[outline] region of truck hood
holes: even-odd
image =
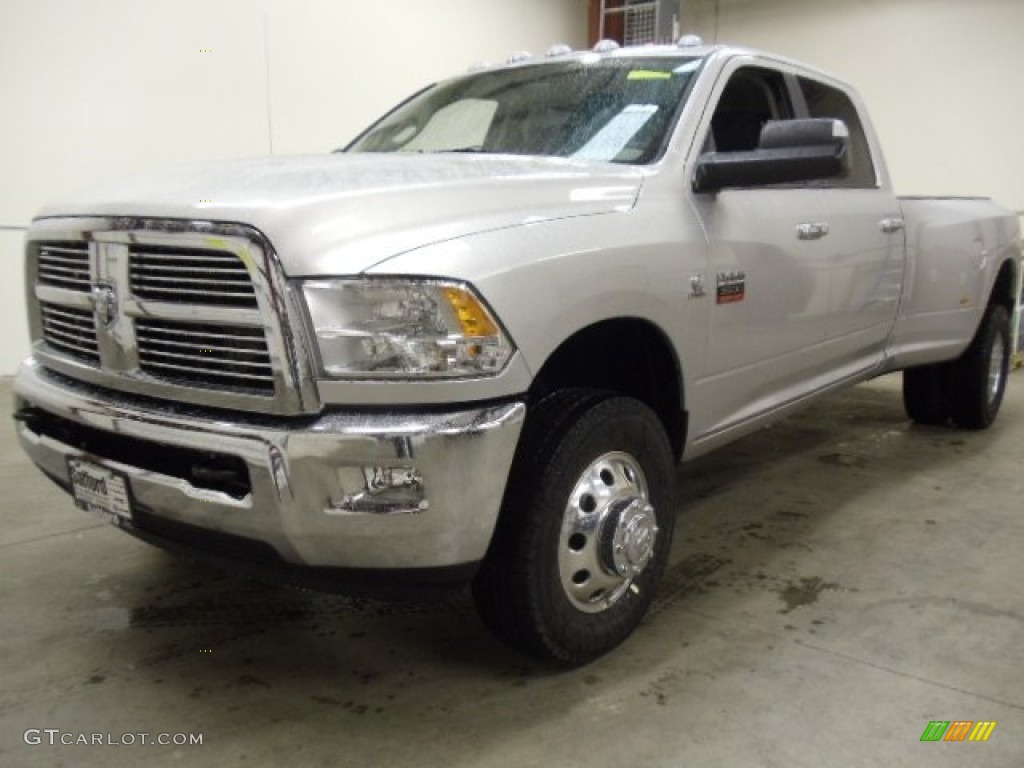
[[[39,217],[72,216],[121,216],[244,223],[258,228],[271,241],[287,273],[292,276],[356,274],[399,254],[434,243],[479,232],[563,218],[628,210],[635,202],[644,175],[641,170],[627,166],[576,162],[568,160],[450,154],[336,154],[328,155],[270,158],[168,169],[78,194],[40,211]]]

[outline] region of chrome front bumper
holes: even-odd
[[[116,394],[55,376],[31,358],[20,368],[14,384],[18,414],[37,414],[88,430],[92,440],[85,451],[32,426],[34,420],[26,415],[17,426],[21,446],[41,469],[63,485],[68,486],[67,457],[81,457],[125,475],[139,519],[119,523],[130,530],[147,518],[222,537],[233,537],[270,546],[284,564],[322,568],[389,570],[432,569],[472,564],[483,558],[494,528],[525,413],[525,404],[514,402],[441,412],[337,411],[306,419],[251,417],[166,405]],[[182,477],[135,465],[103,456],[103,436],[137,445],[141,440],[158,450],[208,452],[240,459],[248,470],[249,490],[242,495],[199,487]]]

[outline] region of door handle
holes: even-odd
[[[829,224],[824,222],[815,222],[813,223],[802,223],[797,228],[797,237],[801,240],[815,240],[820,239],[829,234],[830,230]]]
[[[879,227],[882,233],[887,234],[892,234],[904,229],[905,223],[902,218],[887,218],[879,221]]]

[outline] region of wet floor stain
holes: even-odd
[[[241,686],[256,686],[269,688],[272,685],[266,681],[251,675],[245,674],[237,677],[237,683]]]
[[[163,597],[147,601],[131,609],[130,624],[134,628],[148,629],[172,627],[199,627],[223,625],[237,627],[244,625],[268,626],[300,623],[309,624],[325,620],[329,622],[345,617],[359,616],[366,618],[407,617],[449,615],[453,618],[469,616],[472,609],[469,601],[459,596],[443,600],[425,600],[421,602],[389,602],[285,589],[268,589],[258,585],[239,584],[236,588],[210,596],[205,595],[188,601],[187,596],[180,596],[171,604]]]
[[[644,698],[649,698],[654,700],[658,706],[666,706],[669,696],[670,691],[679,682],[681,674],[680,670],[676,669],[671,669],[654,680],[653,680],[641,691],[639,695]]]
[[[818,456],[819,460],[826,464],[837,466],[862,468],[868,466],[869,462],[866,457],[846,453],[834,452]]]
[[[821,592],[827,590],[834,590],[838,588],[838,584],[831,582],[825,582],[815,576],[811,578],[803,578],[795,583],[791,582],[779,591],[779,597],[786,604],[785,608],[779,610],[779,614],[787,614],[799,607],[816,603]]]
[[[775,516],[787,520],[800,520],[808,518],[808,513],[785,509],[780,509],[775,512]],[[796,503],[810,504],[811,502],[804,500],[797,500]]]
[[[358,715],[363,715],[372,712],[379,714],[383,712],[383,708],[379,707],[371,709],[370,705],[360,703],[350,700],[342,701],[334,697],[315,695],[310,697],[310,700],[323,706],[345,710]]]
[[[709,579],[711,575],[729,563],[729,559],[705,553],[696,553],[667,568],[660,584],[657,596],[648,614],[654,616],[692,595],[700,593],[713,584]]]

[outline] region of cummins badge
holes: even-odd
[[[717,279],[716,304],[722,304],[733,303],[743,301],[745,297],[745,272],[742,271],[718,272]]]

